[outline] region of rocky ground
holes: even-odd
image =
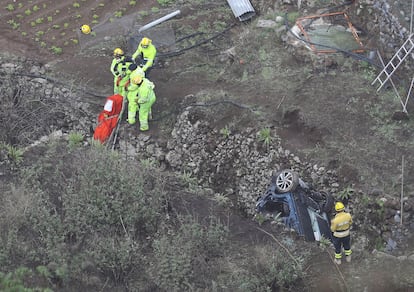
[[[308,270],[315,278],[315,291],[331,291],[341,277],[352,278],[353,282],[345,282],[352,291],[403,291],[396,288],[414,287],[408,266],[412,266],[414,249],[410,240],[414,229],[412,214],[414,210],[413,181],[410,175],[414,170],[412,162],[413,124],[410,114],[412,103],[408,106],[409,116],[400,115],[401,106],[390,90],[378,92],[371,84],[378,71],[373,65],[343,54],[316,55],[303,48],[293,47],[288,41],[286,28],[275,20],[286,12],[290,16],[308,15],[328,6],[322,1],[307,1],[299,11],[295,1],[252,1],[258,15],[249,23],[238,23],[226,3],[217,2],[193,4],[184,2],[169,6],[159,6],[149,1],[141,1],[133,7],[126,0],[94,7],[91,2],[81,1],[79,7],[67,4],[56,7],[52,1],[32,1],[30,8],[33,13],[25,17],[19,28],[11,29],[11,23],[1,23],[2,36],[0,42],[12,55],[2,54],[2,74],[13,77],[8,84],[12,95],[18,87],[20,96],[25,97],[34,92],[44,91],[45,99],[60,103],[64,111],[52,114],[45,109],[42,123],[48,126],[6,142],[27,145],[56,130],[66,133],[77,130],[90,138],[90,129],[103,105],[104,98],[111,94],[112,78],[109,69],[113,47],[128,47],[128,40],[141,37],[131,29],[131,19],[136,19],[133,27],[138,27],[175,9],[181,9],[181,15],[148,32],[159,48],[159,62],[150,77],[156,85],[157,100],[150,132],[142,134],[122,123],[117,148],[127,157],[151,158],[169,171],[185,174],[202,186],[211,198],[239,210],[242,216],[252,219],[255,200],[265,190],[273,169],[291,168],[299,172],[304,179],[346,201],[355,218],[354,237],[354,263],[352,267],[346,266],[333,274],[333,265],[327,253],[316,254]],[[384,48],[380,42],[379,27],[371,27],[363,22],[369,19],[368,10],[379,4],[365,1],[362,8],[355,4],[345,7],[361,28],[366,28],[361,36],[363,43],[369,43],[372,48]],[[402,161],[404,156],[404,209],[402,226],[393,220],[400,207]],[[81,36],[78,30],[80,25],[97,19],[94,36]],[[28,8],[25,3],[21,8],[3,11],[2,16],[17,20]],[[175,43],[166,40],[175,35],[176,41],[195,32],[200,31],[202,36]],[[29,125],[14,117],[17,126],[3,132],[24,131]],[[260,27],[257,20],[274,20],[274,27]],[[43,17],[44,21],[33,26],[29,24]],[[110,21],[112,11],[122,11]],[[34,5],[38,6],[43,14],[34,13]],[[59,28],[47,22],[48,15]],[[121,30],[125,37],[120,39],[116,33]],[[59,55],[52,47],[64,49]],[[270,136],[263,135],[265,128],[270,130]],[[384,273],[383,265],[393,267]],[[19,61],[14,55],[24,56]],[[66,11],[67,17],[58,17]]]

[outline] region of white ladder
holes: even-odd
[[[414,34],[411,34],[408,38],[383,69],[378,75],[371,85],[374,85],[378,81],[380,85],[377,89],[378,92],[383,86],[391,77],[392,75],[401,64],[414,49]]]

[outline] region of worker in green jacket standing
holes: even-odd
[[[149,130],[148,120],[151,115],[151,108],[155,101],[156,97],[154,90],[155,85],[148,79],[143,77],[139,74],[135,74],[135,75],[131,77],[131,81],[129,86],[127,95],[128,101],[128,124],[135,124],[136,120],[136,112],[139,111],[139,116],[140,130],[145,131]]]
[[[144,37],[139,44],[137,49],[133,55],[132,54],[132,58],[138,66],[142,67],[142,69],[145,73],[148,79],[149,73],[154,64],[155,59],[157,52],[156,48],[152,43],[152,42],[149,38],[145,37]]]

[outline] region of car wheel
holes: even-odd
[[[333,210],[334,205],[335,201],[332,195],[325,192],[322,192],[320,193],[323,198],[323,200],[320,204],[321,208],[321,211],[326,212],[324,213],[330,214]]]
[[[282,170],[275,175],[276,179],[275,183],[276,185],[276,191],[280,193],[284,193],[292,191],[298,186],[299,182],[299,178],[298,174],[290,170]]]

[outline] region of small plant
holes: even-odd
[[[118,12],[117,10],[114,14],[115,17],[120,18],[123,16],[123,12],[118,10]]]
[[[46,43],[42,41],[43,42],[40,42],[39,46],[40,44],[40,47],[44,48],[48,45]]]
[[[363,195],[360,201],[361,201],[362,206],[368,206],[368,205],[370,201],[370,199],[368,195]]]
[[[99,17],[99,15],[95,14],[91,17],[94,19],[98,19]]]
[[[197,179],[193,177],[191,172],[188,172],[184,171],[181,175],[181,177],[183,181],[187,186],[191,188],[191,187],[195,187],[197,184]]]
[[[54,46],[53,45],[50,49],[52,52],[53,53],[57,55],[63,54],[61,53],[63,52],[62,48]]]
[[[79,145],[84,139],[83,135],[81,133],[75,132],[71,132],[69,135],[68,140],[69,138],[69,146],[72,148]]]
[[[73,3],[73,5],[74,8],[79,8],[80,6],[81,5],[77,2]]]
[[[7,154],[10,160],[17,165],[21,163],[23,159],[23,150],[20,149],[13,146],[8,146],[7,149],[8,153]]]
[[[53,21],[53,17],[52,16],[48,16],[47,19],[48,22],[52,22]]]
[[[71,39],[71,40],[74,44],[78,44],[79,43],[78,39]]]
[[[101,3],[97,6],[102,7],[106,6],[105,5],[104,3]]]
[[[6,21],[8,22],[6,23],[10,24],[12,28],[16,30],[17,29],[20,27],[20,23],[18,23],[13,20]]]
[[[100,22],[98,20],[94,20],[90,22],[93,24],[96,24]]]
[[[354,189],[351,187],[349,186],[347,187],[338,193],[338,199],[344,202],[348,202],[350,198],[354,193]]]
[[[56,24],[51,27],[54,29],[59,29],[60,27],[60,25]]]
[[[132,0],[133,1],[129,1],[129,5],[131,6],[135,6],[136,5],[136,1]]]
[[[140,162],[143,168],[148,168],[155,167],[156,165],[156,161],[154,159],[148,158],[149,159],[144,159],[140,160]]]
[[[25,10],[24,14],[25,12],[25,15],[29,16],[33,13],[32,12],[30,9],[26,9],[28,10]]]
[[[173,3],[175,1],[171,0],[157,0],[158,4],[162,6],[166,6]]]
[[[69,27],[69,23],[64,23],[63,26],[64,28],[68,28]]]
[[[264,128],[259,131],[259,139],[265,146],[269,146],[270,145],[272,141],[271,132],[270,128]]]
[[[17,16],[16,14],[16,18],[21,19],[24,17],[22,14],[18,14]]]
[[[15,9],[15,8],[13,4],[9,4],[6,6],[6,10],[10,11],[14,11]]]
[[[34,34],[39,37],[44,35],[44,31],[38,31]]]
[[[256,213],[258,214],[255,214],[254,219],[260,226],[264,224],[263,223],[267,221],[269,219],[266,216],[260,213]]]
[[[36,12],[40,10],[40,9],[36,4],[33,8],[33,11]]]
[[[80,14],[79,14],[75,15],[76,20],[77,19],[79,19],[83,16]]]
[[[151,10],[152,13],[158,13],[160,9],[157,7],[152,7]]]
[[[36,26],[36,22],[35,21],[31,21],[30,23],[31,27],[35,27]]]
[[[220,193],[216,193],[214,196],[214,200],[221,206],[228,206],[230,202],[230,199],[226,196]]]
[[[18,6],[18,8],[22,8],[23,7],[23,3],[19,3]]]
[[[230,131],[228,127],[228,126],[223,127],[225,128],[220,129],[220,134],[224,136],[226,138],[228,138],[229,137],[231,132]]]
[[[42,24],[44,22],[44,18],[43,17],[42,18],[38,18],[34,21],[38,24]]]
[[[331,241],[327,238],[322,235],[319,241],[319,246],[323,249],[324,249],[330,246],[331,245]]]
[[[27,36],[27,32],[23,32],[25,31],[21,32],[22,37],[23,36]]]

